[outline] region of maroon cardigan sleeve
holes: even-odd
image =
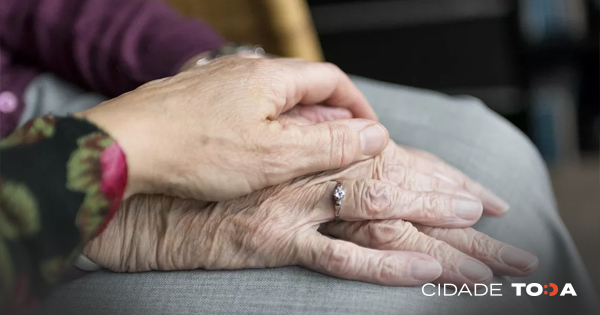
[[[111,97],[127,92],[148,81],[175,74],[184,63],[195,55],[207,50],[215,49],[223,45],[223,39],[204,23],[196,20],[184,19],[163,3],[146,0],[1,0],[0,5],[0,44],[12,55],[20,59],[34,64],[42,70],[52,72],[67,80]]]
[[[25,106],[23,96],[26,89],[29,84],[39,73],[39,69],[33,66],[16,62],[16,58],[0,46],[0,140],[5,137],[16,128]]]

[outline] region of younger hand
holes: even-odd
[[[173,77],[151,82],[133,91],[79,114],[104,129],[115,138],[126,154],[129,171],[129,179],[126,194],[147,193],[158,193],[213,201],[234,198],[305,174],[342,167],[377,155],[388,144],[387,130],[375,121],[376,117],[370,106],[360,92],[340,69],[330,64],[310,62],[293,59],[255,59],[224,57],[204,66],[185,71]],[[349,109],[358,118],[325,122],[309,126],[284,126],[277,119],[279,115],[299,104],[322,104]]]

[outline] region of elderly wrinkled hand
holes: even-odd
[[[136,195],[126,201],[103,233],[86,246],[84,253],[96,263],[115,271],[168,270],[257,268],[299,265],[339,277],[392,285],[415,285],[436,279],[442,271],[438,262],[431,257],[420,253],[395,250],[383,251],[360,247],[352,243],[328,238],[317,231],[320,225],[333,219],[332,191],[336,185],[335,176],[310,176],[259,191],[233,200],[209,203],[156,195]],[[461,221],[451,210],[426,201],[431,195],[401,191],[397,186],[370,179],[357,180],[341,180],[347,192],[341,213],[341,220],[356,221],[387,219],[409,219],[416,222],[447,221]],[[451,203],[453,199],[462,197],[443,196]],[[422,205],[432,208],[421,209]]]
[[[375,178],[401,184],[406,188],[421,191],[438,191],[451,194],[457,194],[481,201],[483,205],[483,214],[498,217],[502,216],[509,210],[509,205],[491,191],[431,153],[413,148],[398,145],[390,141],[389,145],[380,154],[366,163],[372,168],[352,168],[348,170],[351,174],[345,175],[357,178],[375,176]],[[320,106],[311,106],[295,107],[278,119],[283,125],[309,125],[326,121],[351,118],[353,114],[348,109]]]
[[[78,114],[97,124],[115,138],[126,154],[129,174],[126,196],[141,193],[158,193],[211,201],[230,199],[313,172],[339,168],[376,155],[387,146],[388,134],[384,127],[375,121],[376,117],[367,101],[346,75],[334,65],[291,59],[254,59],[225,57],[201,67],[196,67],[172,77],[150,82],[133,91]],[[357,119],[334,120],[308,126],[291,125],[284,126],[277,119],[279,115],[298,104],[303,105],[321,104],[349,109]]]
[[[438,222],[431,222],[427,224],[414,224],[401,220],[380,220],[360,222],[331,222],[321,226],[320,232],[350,241],[365,247],[393,250],[406,249],[405,242],[413,242],[420,251],[428,253],[442,263],[444,271],[438,282],[461,283],[474,284],[490,277],[490,270],[464,256],[461,252],[478,260],[491,268],[494,273],[500,275],[527,276],[537,269],[538,259],[532,254],[497,241],[471,228],[452,228],[434,227]],[[394,183],[406,189],[417,191],[434,192],[463,196],[483,202],[483,214],[500,217],[508,211],[509,205],[495,194],[431,153],[398,145],[391,141],[384,151],[378,157],[359,163],[364,167],[351,167],[346,170],[345,177],[370,177]],[[301,108],[295,108],[279,119],[285,124],[311,124],[334,119],[347,118],[353,116],[348,110],[316,106],[309,106]],[[477,216],[477,212],[470,211],[465,215]],[[445,227],[452,226],[451,222],[444,222]],[[423,233],[414,234],[415,229]],[[457,211],[465,211],[458,206]],[[414,236],[407,238],[406,234]]]
[[[298,265],[338,277],[391,285],[416,285],[435,280],[460,284],[485,283],[491,281],[492,273],[513,276],[524,276],[536,270],[537,258],[533,255],[490,238],[469,228],[481,217],[483,206],[470,192],[444,181],[416,174],[414,170],[398,168],[397,145],[392,144],[377,158],[357,163],[343,169],[304,177],[233,200],[210,203],[153,195],[135,196],[124,204],[104,233],[87,245],[85,252],[92,260],[112,270],[123,271],[256,268]],[[346,188],[346,196],[342,205],[340,222],[330,222],[334,217],[332,193],[338,181]],[[330,239],[322,234],[334,236],[340,239]]]

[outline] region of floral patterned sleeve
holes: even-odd
[[[127,167],[124,153],[116,142],[102,130],[87,121],[71,117],[44,116],[29,122],[0,142],[0,313],[27,313],[36,309],[40,298],[46,295],[53,286],[59,282],[80,252],[85,243],[102,231],[118,208],[125,190],[127,178]]]

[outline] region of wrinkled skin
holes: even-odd
[[[347,75],[334,65],[293,59],[257,59],[225,57],[206,65],[181,72],[174,76],[150,82],[133,91],[77,114],[101,127],[116,140],[127,156],[128,172],[127,196],[139,193],[156,193],[210,201],[230,199],[313,172],[335,169],[379,154],[387,145],[389,138],[386,129],[377,122],[374,112],[362,94],[352,83]],[[277,119],[281,113],[301,104],[321,104],[349,109],[355,118],[330,121],[309,125],[282,125]]]
[[[484,207],[484,214],[497,217],[504,215],[509,210],[509,205],[503,200],[490,191],[455,168],[447,164],[438,157],[428,152],[395,144],[392,142],[377,156],[365,164],[369,167],[355,168],[350,168],[347,176],[358,178],[369,178],[373,176],[377,179],[386,180],[403,185],[407,188],[420,191],[438,191],[453,194],[458,194],[481,201]],[[303,106],[294,108],[278,119],[282,125],[307,125],[334,120],[352,118],[352,113],[345,109],[320,106]]]
[[[154,270],[223,269],[256,268],[298,265],[337,277],[390,285],[416,285],[435,280],[446,283],[469,284],[490,282],[492,275],[527,276],[537,269],[538,259],[531,254],[495,240],[470,228],[484,212],[501,216],[507,209],[507,204],[458,171],[448,166],[432,155],[391,143],[377,158],[356,163],[341,170],[318,173],[255,192],[247,196],[227,201],[210,203],[153,195],[138,195],[125,202],[105,231],[85,247],[85,254],[94,261],[114,271],[129,272]],[[337,111],[303,108],[282,119],[282,124],[305,124],[346,114]],[[347,192],[342,209],[341,222],[331,222],[334,216],[331,194],[337,181],[341,181]],[[470,210],[466,218],[456,215],[459,208]],[[333,236],[340,239],[329,239],[322,234]]]

